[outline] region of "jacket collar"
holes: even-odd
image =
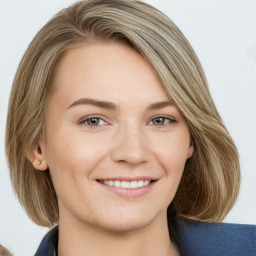
[[[35,255],[36,256],[57,256],[58,240],[58,226],[56,226],[47,233],[44,237]]]
[[[225,223],[211,224],[195,222],[190,222],[178,219],[175,226],[169,225],[169,230],[176,230],[178,242],[177,244],[183,256],[184,255],[188,255],[192,256],[205,255],[217,256],[222,255],[225,251],[225,256],[240,255],[255,256],[256,248],[256,226],[254,225],[231,224]],[[58,226],[56,226],[45,235],[35,255],[36,256],[57,256],[58,240]],[[175,241],[175,236],[170,238]]]

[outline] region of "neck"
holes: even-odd
[[[61,256],[74,255],[78,256],[82,255],[107,256],[119,256],[142,255],[153,256],[157,255],[166,256],[179,256],[178,250],[174,244],[170,240],[166,216],[159,216],[153,222],[145,227],[129,231],[117,231],[107,230],[83,223],[67,222],[63,223],[60,217],[59,228],[59,232],[58,255]]]

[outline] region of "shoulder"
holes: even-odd
[[[57,256],[58,237],[58,226],[56,226],[47,233],[44,237],[40,244],[35,256]]]
[[[256,226],[252,225],[233,224],[227,223],[210,224],[186,221],[179,219],[177,222],[177,228],[179,239],[179,245],[183,255],[190,256],[219,256],[223,255],[228,256],[256,256]],[[35,255],[36,256],[57,256],[58,232],[58,227],[55,227],[46,234],[41,243]]]
[[[256,256],[256,226],[254,225],[235,224],[225,223],[217,223],[215,224],[192,222],[182,220],[178,220],[177,226],[179,235],[179,243],[184,254],[184,255],[195,256],[212,256],[219,255],[232,256],[236,255],[243,256]]]

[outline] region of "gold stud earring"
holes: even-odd
[[[41,163],[41,161],[37,161],[37,165],[40,165]]]

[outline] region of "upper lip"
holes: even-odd
[[[157,180],[157,178],[150,176],[142,176],[130,177],[128,176],[124,177],[118,176],[120,177],[114,176],[116,177],[111,177],[96,179],[99,181],[109,180],[116,181],[114,180],[123,181],[132,181],[147,180]]]

